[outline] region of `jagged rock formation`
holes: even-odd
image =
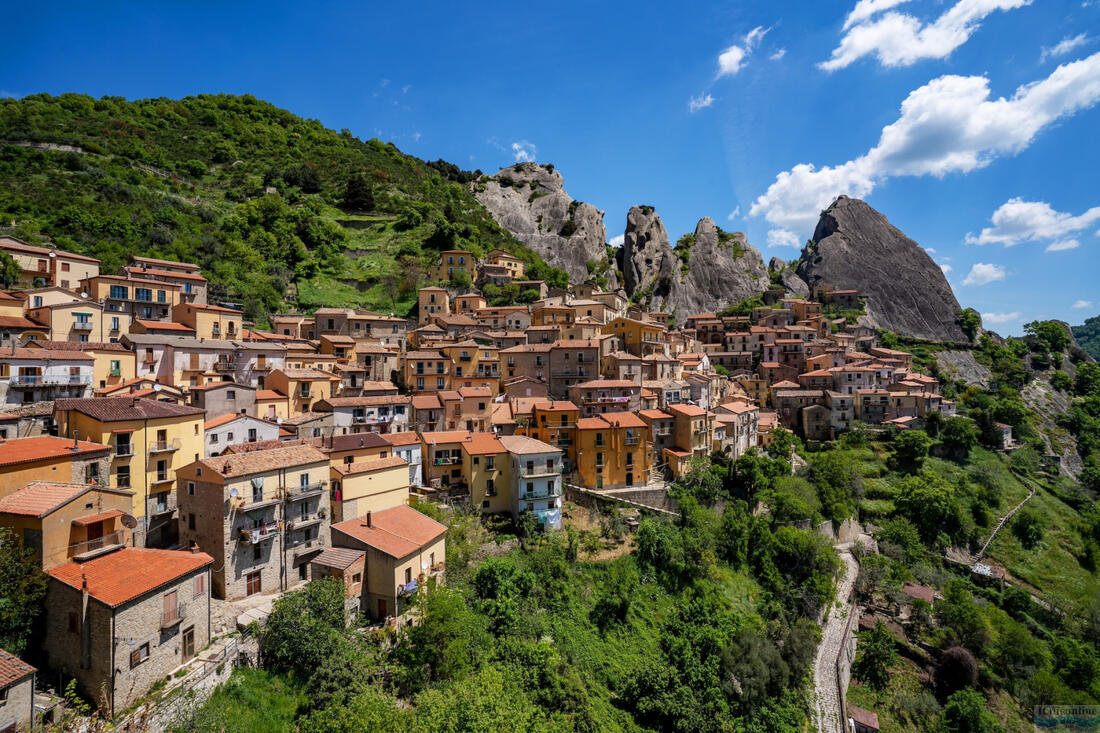
[[[606,289],[613,290],[617,287],[617,277],[612,263],[608,260],[603,212],[589,204],[575,201],[564,191],[562,175],[551,167],[531,163],[521,163],[501,170],[496,175],[471,183],[475,196],[502,227],[533,250],[549,264],[568,272],[571,282],[580,283],[592,277],[607,277]]]
[[[772,257],[769,263],[769,273],[773,275],[778,274],[779,281],[785,288],[788,294],[793,297],[804,298],[809,297],[809,286],[790,268],[786,262],[776,257]]]
[[[681,239],[673,249],[664,226],[653,208],[636,206],[629,211],[620,260],[626,292],[653,308],[674,314],[681,320],[688,315],[717,310],[763,292],[770,284],[768,273],[759,251],[750,246],[742,233],[728,233],[720,230],[710,218],[703,218],[698,223],[694,233]]]
[[[890,223],[887,218],[861,200],[840,196],[821,216],[811,241],[803,251],[796,273],[814,290],[823,287],[858,290],[865,295],[868,324],[914,338],[964,344],[969,342],[958,321],[960,307],[941,269],[922,248]]]

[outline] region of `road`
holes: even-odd
[[[845,631],[851,610],[850,596],[859,568],[847,544],[836,547],[842,563],[844,573],[837,586],[836,600],[822,630],[822,640],[818,647],[814,662],[814,724],[818,733],[845,733],[844,712],[841,707],[836,667],[836,660],[845,641]]]

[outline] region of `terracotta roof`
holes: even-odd
[[[404,432],[400,432],[381,434],[381,438],[392,445],[397,446],[416,444],[419,443],[419,437],[416,432],[409,431]]]
[[[342,570],[346,569],[359,560],[365,557],[365,552],[361,550],[355,550],[348,548],[338,548],[334,547],[323,551],[311,560],[310,564]]]
[[[135,319],[134,322],[149,330],[172,331],[194,333],[195,329],[180,323],[140,319]]]
[[[78,450],[73,450],[74,443],[72,439],[50,436],[37,436],[0,441],[0,466],[5,466],[51,459],[76,457],[85,459],[99,453],[105,454],[109,449],[107,446],[87,441],[76,441]]]
[[[155,264],[172,267],[183,268],[189,270],[197,271],[201,268],[197,264],[168,260],[131,255],[131,262],[142,262]]]
[[[557,401],[548,401],[536,403],[533,407],[540,411],[552,412],[567,411],[575,411],[580,409],[573,402],[561,400]]]
[[[318,420],[331,418],[331,415],[326,413],[320,413],[312,411],[297,414],[284,419],[285,424],[295,426]]]
[[[672,416],[658,409],[649,409],[647,410],[643,410],[638,413],[640,416],[648,418],[652,420],[673,419]]]
[[[121,397],[74,398],[58,399],[55,403],[55,411],[75,411],[101,422],[112,422],[203,415],[204,409],[154,400],[126,396]]]
[[[847,703],[847,715],[860,725],[876,731],[880,730],[878,717],[875,712],[865,710],[851,703]]]
[[[198,462],[207,469],[224,478],[233,478],[271,471],[281,468],[329,461],[323,452],[310,445],[293,445],[284,447],[230,454],[203,459]]]
[[[34,481],[0,500],[0,514],[11,514],[35,517],[42,517],[87,492],[93,489],[126,496],[132,496],[134,492],[104,487],[98,485],[43,481]]]
[[[601,415],[600,417],[609,424],[614,427],[628,427],[643,428],[648,427],[646,423],[633,413],[629,412],[609,412]]]
[[[0,689],[7,687],[32,674],[38,670],[24,661],[0,648]]]
[[[134,267],[127,267],[126,270],[132,274],[136,273],[140,273],[147,276],[172,277],[205,282],[207,279],[200,275],[192,273],[183,273],[160,269],[153,269]]]
[[[332,466],[332,469],[343,476],[361,474],[394,467],[408,467],[408,462],[403,458],[399,456],[391,456],[384,458],[379,458],[340,464]]]
[[[593,417],[589,418],[581,418],[577,420],[576,427],[582,430],[597,429],[601,430],[608,429],[610,426],[599,417]]]
[[[24,317],[14,316],[0,316],[0,328],[44,329],[45,325]]]
[[[576,384],[571,386],[581,389],[596,389],[619,388],[635,388],[640,386],[636,383],[628,380],[617,380],[595,379],[585,382]]]
[[[463,443],[462,447],[464,451],[471,455],[496,454],[506,452],[505,445],[491,433],[478,432],[472,434],[472,439]]]
[[[341,407],[373,406],[397,404],[409,404],[413,399],[406,395],[395,395],[378,395],[343,397],[334,397],[321,400],[316,404],[324,403],[334,408]]]
[[[472,439],[472,433],[465,431],[434,431],[432,432],[422,432],[420,435],[423,442],[429,445],[467,442]]]
[[[329,373],[314,369],[285,369],[281,370],[284,375],[291,379],[298,380],[312,381],[333,380],[340,379]]]
[[[5,348],[0,351],[0,359],[29,360],[36,360],[81,361],[93,361],[93,357],[76,350],[48,350],[36,348]]]
[[[676,413],[690,417],[696,417],[705,415],[707,412],[697,405],[681,404],[676,404],[668,406],[667,411]]]
[[[243,413],[229,413],[211,419],[205,422],[204,429],[209,430],[234,421],[240,419],[252,420],[260,422],[274,422]]]
[[[269,389],[263,389],[261,390],[257,390],[256,395],[256,400],[277,399],[286,399],[286,396],[275,390]]]
[[[346,521],[332,526],[332,530],[349,536],[383,553],[395,558],[401,558],[418,551],[436,541],[446,533],[446,526],[405,505],[401,505],[388,509],[371,512],[369,516],[370,526],[367,527],[367,517]]]
[[[492,396],[491,391],[486,387],[461,387],[458,391],[462,397],[481,397],[488,398]]]
[[[51,253],[55,253],[58,259],[71,259],[89,262],[100,263],[99,259],[54,248],[40,247],[28,244],[12,237],[3,237],[0,241],[0,249],[11,251],[16,251],[25,252],[36,255],[47,256]]]
[[[413,396],[411,403],[414,410],[422,410],[441,409],[442,405],[438,396],[433,393],[428,395],[421,395]]]
[[[47,571],[53,578],[79,591],[86,580],[88,592],[91,596],[111,607],[115,607],[144,595],[213,563],[213,558],[205,553],[126,547],[81,563],[73,561]]]
[[[560,449],[544,442],[530,437],[518,435],[502,436],[499,440],[510,453],[519,454],[534,454],[561,453]]]
[[[406,353],[406,360],[414,360],[418,359],[423,360],[442,360],[447,359],[438,351],[411,351]]]

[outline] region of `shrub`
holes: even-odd
[[[1029,507],[1023,507],[1012,520],[1012,532],[1026,549],[1033,549],[1043,538],[1043,521],[1036,510]]]

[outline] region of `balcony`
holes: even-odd
[[[625,445],[629,446],[633,446],[639,443],[639,436],[627,436],[624,440]]]
[[[170,440],[162,440],[154,441],[150,446],[148,451],[152,454],[174,452],[179,450],[181,446],[181,442],[179,438],[175,438]]]
[[[380,424],[392,422],[394,416],[388,415],[360,415],[358,416],[353,416],[352,421],[353,425],[367,425]]]
[[[152,486],[158,486],[174,482],[175,478],[173,476],[169,476],[166,472],[162,474],[158,474],[152,482]]]
[[[220,372],[231,372],[236,370],[236,361],[219,360],[214,362],[214,370]]]
[[[457,465],[461,462],[461,458],[456,456],[437,456],[432,459],[432,465],[439,466],[448,466]]]
[[[121,529],[100,537],[81,542],[70,544],[67,549],[67,556],[75,560],[81,561],[95,557],[113,550],[125,544],[125,530]]]
[[[113,452],[114,457],[119,458],[127,458],[134,455],[134,451],[132,443],[128,443],[122,444],[116,443]]]
[[[308,499],[320,495],[327,484],[327,480],[319,480],[310,483],[290,486],[285,489],[285,499],[289,502],[294,502]]]
[[[74,323],[72,327],[74,331],[89,332],[93,330],[93,324],[89,321],[79,321]]]
[[[520,497],[521,500],[528,501],[551,498],[561,496],[561,490],[557,488],[551,488],[551,486],[538,487],[533,490],[523,493]]]
[[[589,396],[584,399],[586,404],[627,404],[630,400],[630,396]]]
[[[9,384],[14,387],[43,387],[66,386],[82,386],[91,384],[91,376],[81,375],[16,375],[10,377]]]
[[[399,584],[397,587],[397,596],[406,596],[414,594],[418,589],[418,581],[414,579],[405,584]]]
[[[257,544],[274,538],[278,533],[278,522],[273,522],[259,527],[242,528],[240,532],[241,540],[246,543]]]
[[[266,509],[279,504],[282,500],[276,497],[265,499],[261,497],[245,503],[241,507],[241,511],[249,513]]]
[[[167,629],[179,624],[183,620],[187,618],[188,608],[186,604],[182,603],[177,603],[174,608],[167,608],[162,611],[161,625],[161,629]]]
[[[314,552],[321,551],[325,546],[326,542],[324,536],[319,536],[310,540],[304,542],[300,542],[293,547],[293,553],[296,557]]]
[[[560,473],[560,467],[556,466],[549,468],[544,466],[540,467],[535,467],[531,468],[521,467],[518,474],[522,478],[542,478],[556,476]]]
[[[175,511],[177,507],[176,499],[174,493],[170,491],[167,491],[154,494],[153,505],[150,513],[157,515],[168,514]]]

